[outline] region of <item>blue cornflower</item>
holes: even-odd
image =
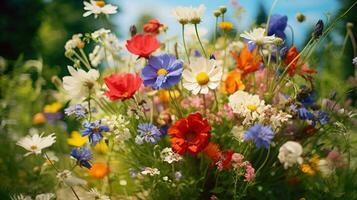
[[[323,111],[319,111],[318,114],[318,119],[321,125],[324,125],[328,123],[330,119],[327,113]]]
[[[269,145],[274,136],[271,126],[264,126],[260,124],[257,124],[252,127],[251,127],[246,131],[244,136],[244,140],[253,140],[259,149],[262,145],[266,148],[268,148]]]
[[[162,134],[158,128],[154,125],[150,123],[142,123],[138,125],[138,134],[136,140],[137,143],[140,144],[144,141],[149,142],[154,144],[155,143],[161,138]]]
[[[99,141],[103,138],[102,132],[107,132],[109,131],[109,127],[107,126],[101,125],[101,121],[97,121],[88,123],[87,122],[83,123],[83,125],[85,128],[85,129],[80,131],[81,135],[84,136],[88,135],[89,139],[89,141],[93,146]]]
[[[272,15],[270,19],[268,30],[268,36],[275,35],[275,36],[283,39],[284,40],[286,39],[286,35],[284,32],[287,26],[288,17],[284,15]]]
[[[64,111],[67,116],[74,115],[79,118],[85,118],[85,117],[87,113],[86,109],[80,104],[77,104],[73,105],[65,109]]]
[[[300,118],[300,119],[305,120],[314,120],[315,118],[314,114],[309,111],[304,107],[299,107],[301,108],[297,108],[297,112]]]
[[[183,65],[183,60],[177,60],[175,56],[170,54],[163,54],[158,56],[151,56],[149,59],[148,64],[142,69],[141,73],[141,77],[143,81],[145,86],[149,86],[156,90],[164,88],[169,88],[177,84],[180,80],[182,75]]]
[[[312,91],[308,93],[303,95],[303,97],[299,97],[298,99],[303,105],[303,106],[307,108],[311,106],[315,103],[316,99],[316,93],[313,91]]]
[[[78,165],[82,167],[82,166],[85,167],[89,169],[91,168],[91,164],[89,162],[92,158],[92,154],[90,150],[89,149],[85,147],[80,147],[82,148],[73,148],[71,152],[71,156],[77,160]]]

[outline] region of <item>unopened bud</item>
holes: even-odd
[[[137,29],[135,25],[131,25],[133,26],[130,26],[129,30],[132,38],[134,36],[137,34]]]
[[[348,29],[352,29],[354,26],[355,25],[351,22],[348,22],[346,25],[346,26]]]
[[[297,13],[296,16],[296,20],[301,23],[305,21],[306,18],[304,14],[300,13]]]
[[[322,35],[324,27],[324,24],[322,20],[320,18],[316,24],[314,28],[313,36],[316,40],[317,39]]]
[[[215,17],[219,17],[221,14],[220,10],[215,10],[213,13],[213,14]]]
[[[284,40],[282,38],[276,37],[273,42],[274,42],[275,45],[280,45],[284,44]]]
[[[221,13],[222,14],[226,13],[227,9],[227,7],[225,6],[221,6],[220,5],[219,10]]]
[[[67,58],[71,58],[74,54],[74,51],[71,49],[65,51],[65,55]]]

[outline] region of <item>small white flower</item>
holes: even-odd
[[[160,154],[160,158],[165,162],[169,163],[170,164],[174,162],[178,162],[178,161],[182,160],[182,157],[178,154],[172,151],[172,148],[167,147],[163,149]]]
[[[106,37],[111,31],[107,29],[102,28],[100,29],[99,29],[95,31],[92,33],[91,34],[92,39],[96,40],[97,39],[101,37]]]
[[[118,55],[120,51],[122,48],[118,38],[113,34],[107,32],[107,30],[103,29],[104,30],[99,30],[93,33],[92,32],[92,37],[97,39],[99,44],[100,45],[96,45],[92,52],[92,53],[89,54],[89,58],[93,67],[95,67],[99,65],[102,60],[106,57],[106,59],[109,63],[109,65],[114,65],[114,60],[120,55]]]
[[[60,182],[64,183],[66,185],[71,187],[74,186],[82,185],[82,186],[87,184],[88,183],[84,180],[77,177],[73,176],[69,170],[64,170],[64,171],[57,173],[56,177],[58,178]]]
[[[190,23],[195,24],[197,24],[201,22],[201,19],[204,14],[206,8],[205,7],[202,3],[199,7],[195,8],[191,6],[189,7],[180,7],[182,6],[177,7],[173,10],[173,14],[176,18],[179,23],[184,24]]]
[[[125,141],[131,138],[130,130],[129,130],[128,126],[130,122],[124,116],[119,114],[120,115],[115,115],[107,116],[103,118],[102,122],[108,126],[109,126],[110,130],[109,134],[110,133],[114,134],[117,141]]]
[[[122,186],[126,186],[127,185],[127,181],[125,180],[120,180],[119,184]]]
[[[266,36],[265,31],[267,31],[263,28],[256,28],[249,32],[245,31],[244,33],[240,34],[240,37],[244,38],[255,43],[256,45],[271,44],[274,42],[275,37],[274,35],[270,36]]]
[[[83,35],[81,34],[74,34],[71,39],[66,42],[65,47],[66,52],[72,50],[80,45],[83,41],[81,39]]]
[[[151,176],[160,175],[160,171],[156,168],[145,167],[144,170],[143,169],[140,173],[143,175],[149,175]]]
[[[90,0],[90,2],[86,1],[83,2],[85,7],[83,9],[87,11],[83,14],[83,17],[86,17],[92,14],[96,17],[97,19],[98,15],[103,14],[107,15],[109,14],[113,14],[117,13],[117,7],[110,4],[106,4],[103,0],[99,0],[95,1],[94,0]]]
[[[221,67],[219,67],[214,59],[206,59],[202,57],[197,58],[192,58],[189,67],[183,71],[183,87],[190,91],[195,95],[199,94],[206,94],[209,92],[209,88],[213,90],[217,88],[221,81],[222,76],[223,72]]]
[[[352,60],[353,65],[357,65],[357,57],[353,58],[353,62]]]
[[[264,109],[265,105],[265,104],[264,100],[260,100],[259,96],[258,95],[254,95],[247,93],[248,92],[238,90],[238,91],[229,96],[229,101],[228,105],[232,108],[233,112],[238,114],[239,115],[244,118],[243,124],[250,124],[257,120],[261,115]]]
[[[294,165],[295,163],[302,164],[303,160],[301,156],[303,152],[303,148],[302,147],[299,143],[293,141],[289,141],[285,143],[280,147],[278,157],[279,161],[283,164],[285,169]]]
[[[82,69],[78,69],[78,71],[76,71],[73,67],[69,66],[68,67],[69,73],[72,75],[63,77],[63,87],[68,94],[71,99],[81,99],[88,96],[90,91],[93,90],[95,91],[97,89],[98,85],[96,81],[99,77],[99,73],[97,70],[91,69],[87,72]]]
[[[110,198],[108,196],[100,194],[98,190],[95,188],[91,188],[87,193],[89,197],[90,198],[96,200],[110,200]]]
[[[231,131],[232,134],[239,142],[243,142],[244,140],[244,135],[245,131],[243,126],[234,126]]]
[[[41,135],[35,134],[31,136],[27,136],[21,139],[16,144],[20,146],[29,151],[29,152],[24,155],[27,156],[31,154],[41,154],[42,149],[49,147],[56,142],[55,132],[47,136],[43,137],[43,132]]]

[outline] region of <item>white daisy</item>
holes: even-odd
[[[233,112],[239,115],[244,118],[243,124],[250,124],[254,122],[255,120],[259,119],[260,116],[264,110],[265,106],[265,104],[264,100],[260,100],[259,96],[250,94],[244,91],[238,91],[229,96],[229,101],[228,105],[232,108]]]
[[[56,142],[55,132],[47,136],[43,137],[43,132],[41,135],[35,134],[31,136],[27,136],[19,140],[16,144],[20,146],[29,151],[29,152],[24,155],[27,156],[31,154],[41,154],[42,149],[49,147]]]
[[[201,19],[204,14],[205,9],[206,9],[204,5],[202,3],[199,7],[195,8],[191,6],[189,7],[180,7],[182,6],[176,7],[173,11],[173,15],[175,16],[179,23],[184,24],[190,23],[195,24],[197,24],[201,22]]]
[[[247,31],[243,32],[245,33],[240,34],[240,37],[244,38],[254,43],[254,44],[259,46],[265,44],[272,44],[274,41],[275,37],[274,35],[270,36],[266,36],[265,31],[267,31],[263,28],[256,28],[249,32]]]
[[[96,40],[97,39],[101,37],[106,37],[106,35],[108,35],[111,31],[107,29],[101,28],[97,30],[92,33],[91,34],[92,39]]]
[[[110,4],[106,4],[105,1],[101,0],[93,1],[95,0],[90,0],[90,2],[86,1],[83,2],[85,7],[83,9],[87,11],[83,14],[83,17],[86,17],[92,14],[94,14],[95,18],[97,18],[99,14],[104,14],[106,15],[111,14],[115,14],[117,11],[117,7]]]
[[[221,67],[219,67],[214,59],[210,59],[208,60],[202,57],[197,58],[192,58],[189,67],[183,71],[183,87],[190,91],[195,95],[199,94],[207,94],[210,88],[213,90],[217,88],[220,83],[222,76],[223,72]]]
[[[80,46],[84,44],[84,43],[81,38],[84,36],[81,34],[74,34],[71,39],[66,42],[65,47],[66,52],[72,51],[73,49],[77,47],[82,47]]]
[[[69,66],[68,67],[69,73],[72,75],[63,77],[63,87],[68,94],[71,99],[80,99],[89,95],[89,92],[97,89],[98,85],[96,81],[99,77],[99,73],[97,70],[91,69],[87,72],[82,69],[78,69],[78,71],[76,71],[73,67]]]
[[[295,163],[302,164],[303,160],[301,156],[303,152],[303,148],[302,147],[299,143],[293,141],[289,141],[285,143],[280,147],[278,157],[279,161],[283,164],[285,169],[294,165]]]

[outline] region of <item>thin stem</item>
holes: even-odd
[[[261,166],[260,166],[256,172],[256,175],[258,175],[258,172],[263,168],[267,161],[269,157],[270,153],[270,146],[268,149],[267,155],[264,161]]]
[[[88,65],[88,66],[92,66],[91,65],[84,51],[82,50],[84,49],[80,49],[80,52],[84,59]]]
[[[185,25],[183,23],[182,26],[182,35],[183,43],[184,47],[188,62],[190,63],[190,59],[186,44],[185,37],[185,28],[184,30]]]
[[[340,54],[340,57],[342,57],[346,47],[349,35],[348,33],[348,29],[344,38],[343,46]]]
[[[216,17],[215,26],[214,39],[214,43],[216,43],[217,39],[218,25],[218,17]]]
[[[91,68],[81,56],[75,51],[73,51],[75,56],[83,63],[88,70],[92,69]]]
[[[357,54],[357,43],[354,36],[352,31],[350,30],[352,29],[348,29],[347,32],[349,34],[353,48],[354,52],[354,55],[356,58]]]
[[[199,35],[198,31],[197,24],[194,24],[196,35],[200,45],[202,49],[202,51],[205,57],[207,58],[207,55],[204,48],[200,38]]]
[[[294,46],[294,31],[291,25],[286,26],[289,28],[291,32],[291,36],[292,44],[290,45]]]
[[[278,1],[279,0],[274,0],[274,1],[270,9],[269,14],[267,20],[266,28],[265,35],[269,34],[268,33],[268,29],[270,21],[270,20],[272,13],[272,12]]]

